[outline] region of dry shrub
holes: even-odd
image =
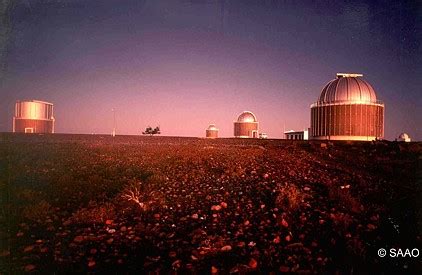
[[[141,192],[141,189],[142,183],[133,183],[135,182],[128,184],[124,189],[121,195],[121,197],[125,200],[132,202],[138,205],[141,210],[146,210],[146,205],[144,193],[145,192]]]
[[[41,197],[40,193],[34,190],[25,188],[15,188],[17,189],[11,191],[13,192],[12,194],[15,200],[26,204],[27,203],[31,203],[31,204],[37,201],[41,201]]]
[[[329,190],[329,198],[333,200],[338,202],[340,206],[344,207],[343,208],[351,210],[351,212],[355,213],[359,213],[361,210],[361,204],[357,198],[353,197],[348,189],[340,189],[337,187],[332,186]]]
[[[234,167],[229,167],[225,170],[225,174],[226,174],[235,179],[238,178],[240,178],[245,175],[246,171],[246,169],[240,166],[232,166]]]
[[[50,213],[51,213],[52,209],[50,204],[44,200],[41,200],[40,202],[24,207],[22,214],[23,214],[23,217],[32,221],[37,221],[45,219]]]
[[[102,223],[110,219],[114,219],[116,215],[116,210],[114,204],[108,202],[103,204],[98,205],[94,202],[90,202],[89,207],[79,209],[78,211],[73,214],[69,221],[76,224],[89,224]]]
[[[350,215],[346,213],[338,213],[336,214],[332,213],[331,216],[332,221],[335,229],[340,232],[344,232],[348,231],[350,226],[354,223],[353,217]]]
[[[278,194],[276,200],[276,206],[279,208],[284,209],[291,212],[296,211],[300,206],[305,197],[305,196],[301,191],[299,188],[292,184],[284,184],[286,185],[279,186],[278,189]]]
[[[155,172],[155,173],[151,175],[148,179],[149,186],[150,185],[158,187],[162,185],[162,184],[166,182],[167,178],[163,173],[162,173]]]
[[[124,200],[138,205],[139,209],[143,211],[156,207],[160,207],[165,205],[165,200],[161,192],[152,190],[154,191],[145,190],[145,186],[140,182],[131,182],[124,188],[119,197]]]

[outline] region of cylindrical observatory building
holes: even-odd
[[[237,121],[234,122],[234,136],[238,138],[258,138],[258,122],[256,116],[251,112],[249,111],[245,111],[239,115]]]
[[[218,138],[218,128],[216,128],[215,124],[210,124],[206,130],[206,138]]]
[[[15,105],[15,115],[13,118],[13,132],[22,133],[54,133],[54,126],[55,120],[53,114],[53,104],[48,102],[33,100],[27,101],[17,101]]]
[[[354,74],[338,73],[337,78],[332,80],[325,85],[317,102],[311,105],[311,138],[319,140],[362,140],[367,141],[384,138],[384,105],[381,101],[377,100],[376,94],[372,86],[362,78],[363,74]]]

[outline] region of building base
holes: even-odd
[[[380,137],[370,136],[318,136],[314,137],[311,137],[312,140],[335,140],[354,141],[375,141],[376,139],[380,139]]]

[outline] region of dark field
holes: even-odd
[[[117,137],[65,135],[31,136],[0,134],[0,186],[1,196],[0,229],[0,273],[20,273],[31,271],[43,274],[56,272],[141,273],[155,271],[162,273],[278,273],[285,272],[329,274],[360,274],[365,273],[416,274],[421,272],[420,258],[381,258],[376,255],[379,248],[421,248],[421,143],[400,144],[389,142],[368,143],[356,142],[298,142],[275,140],[242,140],[228,139],[208,140],[192,138],[150,137]],[[138,194],[139,203],[129,199],[130,191]]]

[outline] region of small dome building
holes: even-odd
[[[53,104],[48,102],[41,101],[35,100],[29,100],[25,101],[17,101],[15,105],[15,114],[13,118],[13,132],[22,133],[54,133],[55,121],[53,114]]]
[[[206,138],[218,138],[218,128],[216,128],[215,124],[210,124],[206,130]]]
[[[337,78],[328,82],[322,90],[318,101],[311,105],[311,138],[319,140],[362,140],[369,141],[384,138],[384,103],[378,100],[375,91],[371,85],[362,78],[363,74],[355,74],[337,73]]]
[[[410,136],[406,133],[401,133],[398,138],[397,140],[401,142],[411,142],[411,140]]]
[[[258,132],[258,122],[256,117],[252,112],[248,111],[245,111],[239,115],[237,121],[234,122],[234,136],[238,138],[257,138],[259,137]]]

